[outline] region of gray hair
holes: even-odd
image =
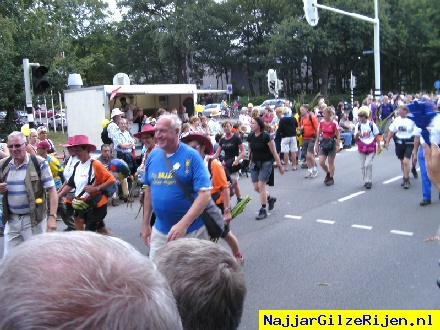
[[[9,252],[0,263],[0,329],[164,329],[183,329],[176,304],[165,278],[155,267],[153,263],[127,243],[119,239],[90,232],[79,232],[41,234],[34,236]]]
[[[191,238],[182,238],[168,243],[156,253],[154,260],[158,268],[168,280],[177,303],[182,320],[184,329],[199,330],[205,329],[216,330],[237,329],[240,324],[246,290],[246,286],[243,269],[231,254],[219,245],[210,241]]]
[[[282,107],[283,109],[283,113],[284,115],[288,115],[288,116],[292,114],[292,110],[288,107]]]
[[[179,131],[178,134],[180,134],[181,130],[182,122],[178,116],[177,115],[169,114],[164,114],[159,117],[158,120],[163,119],[169,120],[171,128],[180,130]]]
[[[14,138],[19,137],[22,143],[24,143],[28,140],[26,140],[26,136],[21,132],[17,131],[15,131],[11,132],[8,136],[8,140],[12,138]]]

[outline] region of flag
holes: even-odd
[[[111,92],[109,101],[112,102],[115,97],[117,93],[121,87],[118,87],[118,88],[114,90]]]

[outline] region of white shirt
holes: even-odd
[[[241,125],[246,127],[246,131],[247,133],[251,131],[250,122],[251,124],[251,117],[249,115],[245,114],[240,114],[239,117],[239,121]]]
[[[356,125],[355,126],[355,136],[358,132],[360,133],[359,137],[361,141],[365,144],[371,144],[375,139],[375,135],[379,134],[379,131],[375,123],[373,121],[373,131],[371,131],[370,123],[369,119],[365,124],[360,122]],[[358,131],[359,127],[360,125],[360,130]]]
[[[76,168],[74,180],[76,189],[75,193],[76,198],[84,189],[87,184],[88,186],[89,178],[89,174],[91,163],[91,158],[84,163],[80,162]],[[92,165],[90,180],[93,180],[94,176],[94,169]],[[79,197],[83,199],[88,196],[88,193],[85,192]]]
[[[407,118],[397,117],[391,124],[389,128],[390,131],[395,133],[396,137],[399,139],[408,139],[412,137],[413,135],[414,128],[416,127],[414,122],[411,119]]]
[[[219,134],[222,132],[221,127],[219,121],[215,118],[211,118],[208,122],[209,129],[212,136],[213,135]]]

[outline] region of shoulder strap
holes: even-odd
[[[369,125],[372,133],[374,134],[373,131],[373,124],[370,120]]]
[[[31,154],[31,159],[33,163],[37,173],[39,177],[40,179],[41,177],[41,172],[40,163],[38,161],[37,157],[35,155]]]
[[[194,198],[178,178],[176,174],[174,169],[173,169],[169,160],[167,156],[166,155],[165,151],[163,151],[163,157],[167,166],[169,170],[173,176],[176,182],[182,190],[186,196],[192,203],[194,202]]]
[[[211,177],[212,177],[211,169],[211,165],[213,160],[213,158],[209,158],[208,161],[208,170]]]
[[[93,166],[92,166],[94,161],[92,158],[91,161],[88,174],[88,185],[90,185],[94,182],[95,178],[91,179],[91,174]],[[72,175],[73,178],[75,175],[76,169],[80,162],[79,160],[75,165],[74,168]],[[84,190],[76,197],[81,197],[85,192],[85,190]]]
[[[314,125],[312,116],[309,112],[309,119],[314,130],[316,129]]]

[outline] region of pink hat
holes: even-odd
[[[67,142],[67,144],[60,144],[61,146],[66,147],[71,147],[72,137],[68,137]]]
[[[94,152],[97,149],[95,145],[89,143],[89,138],[85,135],[74,135],[71,139],[71,140],[67,142],[70,142],[70,146],[85,146],[89,147],[90,151]]]
[[[40,141],[40,142],[36,144],[36,148],[39,149],[47,149],[47,150],[51,149],[51,147],[49,143],[45,140],[44,140]]]
[[[140,139],[142,134],[146,133],[154,136],[155,131],[153,126],[148,124],[145,124],[143,127],[141,132],[133,134],[134,137]]]
[[[187,144],[194,139],[205,146],[205,153],[209,155],[213,153],[213,146],[210,139],[204,135],[199,133],[191,133],[181,138],[181,141]]]

